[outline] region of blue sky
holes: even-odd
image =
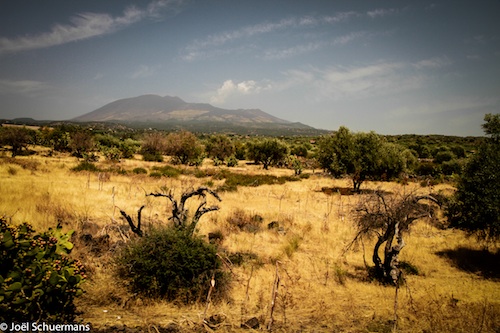
[[[143,1],[93,0],[77,1],[1,0],[0,5],[0,118],[31,117],[37,119],[65,120],[84,114],[114,100],[148,94],[179,96],[189,102],[206,102],[222,108],[258,108],[280,118],[304,123],[318,128],[334,130],[343,125],[354,131],[374,131],[381,134],[411,134],[482,135],[483,114],[500,112],[500,0],[397,1],[315,0],[302,1],[258,0],[153,0]]]

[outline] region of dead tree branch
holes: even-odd
[[[137,215],[137,227],[134,223],[131,217],[124,211],[120,209],[120,211],[121,215],[125,218],[129,225],[132,231],[136,234],[141,237],[143,236],[143,232],[141,229],[141,215],[142,211],[145,207],[144,205],[139,208]]]
[[[187,228],[192,233],[195,229],[197,224],[203,215],[209,212],[219,210],[219,206],[213,206],[207,207],[207,194],[209,194],[219,201],[222,201],[217,193],[206,187],[198,187],[200,188],[190,191],[184,192],[178,202],[171,193],[160,193],[158,192],[147,194],[147,196],[164,197],[170,200],[172,204],[172,216],[169,218],[173,220],[174,226]],[[190,223],[188,222],[189,212],[186,206],[187,200],[196,196],[201,199],[201,201],[191,219]]]

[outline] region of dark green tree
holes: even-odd
[[[199,164],[203,156],[204,148],[201,144],[197,138],[193,133],[186,131],[179,131],[181,132],[169,133],[166,138],[166,147],[165,151],[167,155],[172,156],[174,163],[185,164]]]
[[[484,131],[489,136],[480,146],[477,153],[470,158],[466,165],[457,185],[457,190],[448,208],[446,213],[452,227],[462,229],[477,236],[481,239],[488,241],[497,241],[500,237],[500,139],[500,114],[488,114],[484,117],[486,122],[483,126]]]
[[[79,130],[71,133],[69,146],[72,150],[72,154],[77,157],[80,158],[84,157],[93,151],[95,147],[95,142],[93,136],[89,131],[83,130]]]
[[[28,145],[32,142],[34,135],[33,131],[28,129],[24,127],[14,126],[10,127],[0,127],[0,143],[3,145],[7,145],[11,147],[12,158],[21,154],[23,150],[27,150]]]
[[[44,146],[51,147],[53,150],[61,152],[67,152],[71,151],[70,144],[70,133],[74,131],[74,128],[63,125],[59,125],[52,128],[45,127],[41,129],[41,138]]]
[[[332,136],[325,136],[320,139],[318,143],[318,149],[319,147],[317,158],[322,168],[330,172],[333,176],[338,177],[350,173],[354,170],[355,150],[355,140],[353,135],[348,128],[341,126]]]
[[[269,166],[277,165],[278,164],[284,162],[289,153],[289,150],[287,144],[277,139],[265,139],[259,141],[247,143],[247,150],[248,158],[255,161],[255,164],[262,163],[264,169],[268,170]]]
[[[218,160],[222,161],[231,156],[235,153],[235,147],[231,140],[225,135],[213,135],[208,138],[205,149],[208,156]]]
[[[408,165],[415,163],[415,158],[410,151],[396,144],[387,142],[387,140],[373,132],[367,133],[353,133],[343,126],[331,136],[327,136],[320,139],[319,144],[319,149],[317,157],[319,162],[322,167],[336,177],[347,175],[352,179],[354,191],[359,191],[361,185],[364,181],[369,179],[376,180],[392,178],[396,177],[407,169]]]

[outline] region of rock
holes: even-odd
[[[257,329],[260,327],[260,323],[257,317],[253,317],[241,324],[241,328],[248,329]]]

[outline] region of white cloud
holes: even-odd
[[[452,63],[450,59],[446,57],[433,57],[435,58],[424,59],[417,62],[412,65],[418,69],[427,69],[425,68],[433,69],[440,68],[451,65],[451,63]]]
[[[367,34],[364,32],[354,32],[341,36],[337,37],[330,41],[320,41],[310,42],[305,44],[297,45],[288,48],[278,49],[269,49],[264,52],[263,58],[269,60],[276,60],[294,57],[295,56],[312,52],[317,51],[324,48],[329,46],[342,45],[346,44]]]
[[[127,7],[121,16],[114,17],[108,14],[100,13],[82,13],[70,18],[70,24],[55,24],[50,31],[35,35],[13,38],[0,38],[0,54],[4,53],[24,51],[45,48],[85,39],[115,32],[148,17],[156,17],[160,14],[160,10],[170,6],[175,7],[181,0],[169,1],[156,0],[150,3],[146,9],[139,9],[134,6]]]
[[[267,90],[271,88],[271,84],[260,83],[260,84],[253,80],[248,80],[239,82],[235,82],[232,80],[226,80],[217,90],[215,94],[211,97],[210,102],[216,104],[224,104],[230,97],[254,94],[257,94],[264,90]]]
[[[398,13],[396,9],[374,9],[376,10],[369,11],[366,13],[369,17],[374,18],[381,17],[394,14],[394,13]]]
[[[359,12],[355,11],[341,12],[332,15],[295,17],[283,19],[273,22],[265,22],[239,28],[210,35],[203,39],[198,39],[193,41],[185,47],[182,53],[181,58],[186,61],[192,61],[203,58],[212,56],[221,51],[222,46],[244,39],[288,29],[309,29],[313,27],[324,26],[328,26],[348,21],[354,18],[366,18],[368,17],[373,19],[397,13],[398,9],[378,9],[368,12]],[[264,56],[264,58],[271,59],[283,59],[295,55],[316,50],[321,48],[325,45],[346,43],[360,36],[360,32],[354,32],[338,38],[333,41],[329,40],[317,41],[278,50],[269,50]]]
[[[425,70],[415,71],[414,64],[402,62],[381,62],[379,63],[348,67],[337,66],[322,68],[311,68],[304,70],[289,70],[283,73],[284,77],[280,80],[272,82],[273,92],[283,91],[293,89],[299,89],[312,101],[324,101],[357,100],[371,97],[397,93],[420,89],[431,78]]]
[[[205,53],[203,50],[222,45],[239,39],[251,37],[256,35],[263,34],[293,26],[298,24],[296,19],[284,19],[274,23],[262,23],[237,29],[232,31],[228,31],[216,34],[210,35],[204,40],[196,40],[186,47],[186,53],[183,57],[184,60],[194,60]]]
[[[186,47],[181,58],[186,61],[193,61],[204,57],[213,54],[212,49],[216,48],[220,51],[221,46],[243,39],[287,29],[300,29],[313,27],[321,25],[330,25],[349,20],[354,17],[359,17],[364,14],[352,11],[350,12],[341,12],[331,16],[306,16],[295,18],[288,18],[273,22],[265,22],[215,34],[210,35],[201,40],[195,40]],[[328,44],[332,42],[326,41],[324,42],[315,42],[278,51],[269,51],[268,58],[281,59],[279,58],[288,57],[288,54],[296,54],[305,52],[321,47],[321,43]],[[340,43],[343,41],[339,40],[335,43]]]
[[[133,73],[132,73],[130,77],[134,79],[144,78],[153,76],[158,70],[161,66],[150,66],[141,64]]]

